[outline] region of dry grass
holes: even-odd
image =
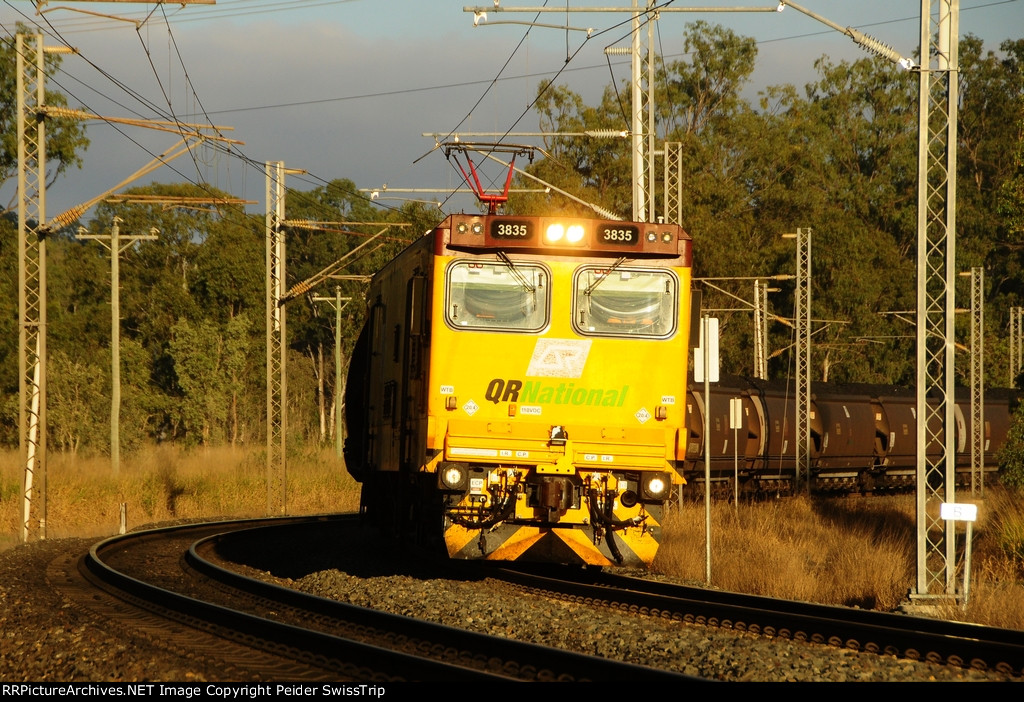
[[[738,511],[732,505],[716,504],[712,510],[712,585],[723,589],[775,597],[891,611],[905,601],[916,580],[916,532],[913,496],[883,498],[823,500],[799,498],[753,504],[741,504]],[[950,616],[1007,628],[1024,629],[1024,559],[1011,553],[1014,545],[1024,554],[1024,509],[1019,498],[993,490],[978,512],[986,517],[975,526],[970,601],[966,611],[949,612]],[[700,582],[705,580],[704,504],[686,504],[666,519],[662,545],[654,565],[657,571]]]
[[[913,496],[882,498],[833,500],[791,499],[742,505],[714,504],[712,511],[712,585],[724,589],[783,598],[888,610],[904,602],[915,581],[915,509]],[[188,451],[161,445],[122,459],[121,476],[113,478],[108,459],[50,454],[48,470],[48,537],[102,537],[118,532],[120,503],[127,504],[127,528],[174,519],[261,516],[267,511],[264,453],[224,448]],[[1024,630],[1024,502],[1019,494],[990,490],[974,530],[971,591],[967,609],[950,608],[947,617]],[[328,449],[288,459],[288,513],[308,514],[357,510],[360,489]],[[662,545],[654,565],[657,571],[699,582],[704,581],[704,505],[688,503],[666,518]],[[0,550],[19,543],[21,472],[16,451],[0,454]]]
[[[975,529],[971,568],[974,572],[966,608],[946,612],[947,617],[994,626],[1024,630],[1024,496],[1019,492],[995,491],[990,493],[984,505],[979,507],[979,521]]]
[[[258,516],[267,513],[265,454],[261,451],[222,448],[185,451],[166,446],[148,447],[132,456],[123,457],[119,477],[113,477],[108,458],[86,458],[50,453],[47,468],[47,534],[48,538],[103,536],[118,533],[121,503],[126,503],[127,527],[177,519]],[[287,505],[290,515],[351,511],[359,506],[359,489],[332,451],[327,450],[289,458],[287,476]],[[17,452],[0,453],[0,549],[16,545],[20,540],[22,471]]]

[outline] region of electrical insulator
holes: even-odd
[[[847,27],[846,32],[855,42],[866,50],[870,51],[908,70],[912,68],[914,64],[911,60],[903,57],[891,47],[878,40],[863,33],[851,27]]]

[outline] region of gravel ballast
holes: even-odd
[[[293,580],[265,577],[325,597],[487,633],[540,643],[721,680],[734,681],[935,681],[1010,680],[1004,676],[788,641],[773,641],[746,634],[615,612],[603,612],[587,606],[526,594],[495,580],[466,581],[385,574],[356,576],[339,570],[323,570]],[[20,546],[0,553],[0,680],[69,682],[198,681],[222,682],[236,680],[238,672],[225,670],[215,659],[199,658],[141,633],[124,629],[90,610],[70,602],[49,576],[87,551],[93,540],[61,539]]]

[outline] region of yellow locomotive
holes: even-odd
[[[373,277],[367,299],[367,320],[352,358],[346,394],[348,434],[345,457],[349,472],[362,483],[362,512],[369,521],[417,542],[443,544],[451,558],[612,565],[649,566],[660,541],[662,514],[674,486],[681,485],[686,451],[686,369],[690,332],[691,240],[679,225],[493,214],[454,214],[407,248]]]

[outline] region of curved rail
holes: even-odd
[[[804,640],[873,653],[883,653],[911,659],[979,669],[991,669],[1003,674],[1021,676],[1024,672],[1024,632],[965,623],[793,601],[697,588],[605,573],[590,573],[586,580],[564,579],[565,573],[552,576],[552,570],[505,569],[504,574],[511,581],[524,586],[564,594],[578,600],[600,602],[637,612],[796,640]]]
[[[287,529],[298,547],[310,534],[296,530],[343,528],[353,517],[319,518],[280,518],[173,527],[115,537],[96,544],[81,562],[93,581],[137,606],[248,646],[300,661],[316,671],[347,675],[360,680],[420,680],[424,681],[601,680],[671,681],[696,680],[688,676],[484,635],[329,600],[246,577],[215,564],[204,557],[229,543],[267,539],[273,530]],[[259,601],[260,605],[272,604],[279,617],[282,608],[290,608],[334,631],[354,630],[371,633],[370,640],[390,642],[385,645],[287,623],[205,601],[145,582],[108,565],[109,556],[171,536],[190,540],[185,560],[189,567],[235,592]]]

